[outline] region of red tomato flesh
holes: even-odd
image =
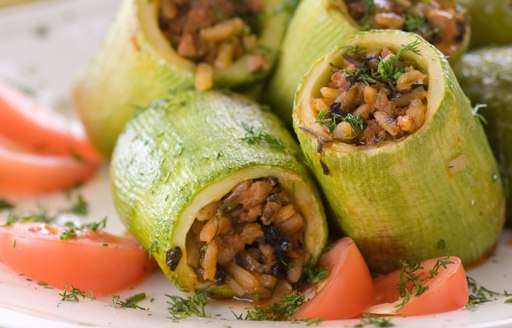
[[[465,272],[460,259],[456,257],[442,257],[424,261],[420,264],[423,269],[416,270],[415,274],[422,279],[426,279],[422,284],[422,286],[428,287],[422,294],[417,296],[413,294],[410,299],[402,308],[397,307],[404,300],[399,296],[399,287],[401,269],[376,279],[375,284],[376,295],[374,305],[365,311],[374,314],[383,314],[418,315],[438,313],[450,311],[462,308],[468,301],[468,289]],[[445,267],[439,266],[437,273],[433,278],[428,278],[430,275],[429,271],[433,269],[436,264],[440,260],[452,262]]]
[[[91,164],[87,164],[79,161],[71,157],[37,155],[7,148],[0,143],[0,191],[4,192],[24,194],[32,194],[70,188],[89,179],[95,172],[98,166]]]
[[[101,158],[98,152],[92,147],[83,134],[75,134],[70,130],[68,121],[56,113],[37,105],[34,101],[16,89],[4,82],[0,80],[0,136],[11,140],[35,153],[68,156],[79,156],[86,162],[99,162]]]
[[[103,231],[77,230],[77,237],[69,240],[59,240],[64,228],[40,223],[17,223],[11,226],[0,226],[0,261],[14,271],[36,281],[42,281],[55,288],[63,289],[65,285],[74,286],[84,291],[92,291],[98,295],[110,294],[127,288],[137,283],[153,266],[147,254],[133,238],[115,236]]]
[[[296,318],[311,319],[333,320],[346,319],[352,318],[362,313],[372,302],[374,295],[374,284],[369,270],[362,256],[354,242],[349,238],[342,238],[334,243],[331,249],[320,258],[318,266],[326,268],[329,274],[325,281],[320,283],[314,296],[299,309]]]

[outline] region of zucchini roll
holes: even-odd
[[[167,277],[183,290],[191,291],[206,287],[213,296],[265,299],[290,290],[299,280],[305,266],[315,262],[326,242],[327,228],[321,201],[306,168],[299,162],[300,149],[283,125],[273,114],[261,111],[257,105],[242,97],[210,92],[187,91],[157,103],[130,121],[115,147],[111,165],[111,175],[115,204],[122,220],[143,246],[150,250]]]
[[[456,74],[463,90],[473,103],[475,115],[481,115],[485,121],[484,128],[495,156],[498,160],[505,185],[509,187],[512,177],[512,96],[512,47],[497,47],[493,48],[484,48],[464,55],[455,69]],[[508,194],[507,215],[509,223],[512,223],[512,201]]]
[[[298,91],[293,116],[294,124],[300,143],[341,229],[356,242],[373,270],[384,272],[400,267],[400,260],[415,261],[447,255],[458,256],[467,264],[477,261],[492,250],[504,223],[504,198],[499,171],[478,119],[472,115],[471,108],[444,56],[432,46],[416,35],[400,31],[381,30],[358,33],[344,42],[344,46],[330,53],[318,61],[306,75]]]
[[[493,44],[498,45],[512,44],[512,6],[510,0],[457,0],[457,2],[466,7],[469,13],[472,32],[471,41],[471,47],[475,48]]]
[[[285,122],[291,123],[291,114],[296,88],[302,77],[316,60],[341,42],[347,36],[359,30],[378,29],[397,29],[417,33],[433,44],[454,62],[465,50],[469,41],[469,23],[463,8],[454,4],[452,0],[434,0],[430,1],[416,0],[402,0],[398,1],[384,0],[380,1],[366,0],[302,0],[291,22],[284,39],[279,61],[267,91],[269,104]]]
[[[125,0],[105,41],[77,83],[74,96],[76,106],[92,142],[104,153],[109,155],[122,128],[137,107],[147,105],[150,101],[166,96],[170,90],[181,90],[193,88],[204,90],[214,87],[247,87],[267,76],[273,65],[274,60],[288,21],[288,13],[280,9],[284,0],[153,0]]]

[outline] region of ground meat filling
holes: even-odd
[[[398,29],[418,34],[437,47],[440,51],[449,56],[456,52],[459,45],[463,42],[467,27],[468,19],[465,10],[461,7],[457,5],[451,0],[431,0],[429,1],[419,0],[345,0],[347,6],[351,17],[365,29]]]
[[[388,48],[378,49],[370,51],[354,46],[346,47],[343,54],[343,62],[341,66],[334,66],[330,78],[328,85],[320,89],[321,98],[311,98],[312,111],[316,116],[316,123],[324,133],[322,140],[338,141],[358,145],[375,145],[384,141],[395,140],[405,137],[416,131],[424,124],[427,107],[428,83],[428,76],[411,63],[403,59],[404,54],[409,51],[419,53],[417,48],[419,40],[405,46],[395,53]]]
[[[260,300],[270,298],[276,290],[291,289],[291,286],[300,280],[304,266],[310,256],[304,245],[304,237],[305,221],[293,203],[292,195],[283,190],[277,178],[269,177],[255,180],[247,180],[239,184],[220,201],[208,204],[199,211],[191,230],[187,237],[187,254],[188,264],[194,268],[200,281],[229,286],[236,296]]]
[[[247,61],[248,71],[256,72],[269,68],[269,60],[258,48],[259,16],[264,11],[265,0],[160,0],[158,18],[159,26],[164,35],[179,55],[197,63],[199,72],[207,77],[211,74],[213,67],[222,69],[229,66],[244,54],[251,53]]]

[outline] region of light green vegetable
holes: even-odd
[[[292,196],[305,221],[304,246],[309,252],[313,263],[320,254],[326,242],[327,233],[325,216],[320,198],[307,170],[300,161],[300,149],[282,123],[271,113],[261,111],[258,106],[245,98],[217,93],[201,93],[188,91],[170,96],[133,118],[119,139],[112,158],[111,175],[115,205],[123,222],[147,250],[151,249],[153,255],[167,277],[184,290],[195,290],[205,286],[198,281],[196,273],[187,261],[186,237],[200,209],[213,202],[220,200],[242,181],[266,177],[277,177],[282,188]],[[166,260],[166,254],[178,247],[182,256],[175,270],[171,270]],[[234,294],[227,285],[210,287],[209,292],[217,295],[228,296]]]
[[[291,115],[296,89],[303,76],[317,59],[333,48],[338,46],[344,38],[362,29],[367,29],[369,26],[362,26],[351,18],[345,0],[302,0],[297,9],[290,23],[285,35],[276,69],[271,78],[266,93],[266,100],[283,121],[291,125]],[[450,55],[450,62],[455,63],[468,47],[470,35],[469,22],[465,21],[463,36],[459,44],[447,48],[454,52]],[[378,2],[370,1],[360,1],[372,4],[376,6]],[[425,19],[419,26],[425,26]],[[451,5],[453,1],[446,1]]]
[[[469,10],[472,33],[471,40],[471,47],[480,47],[493,44],[499,45],[512,44],[512,3],[508,0],[456,0]]]
[[[160,31],[157,21],[157,13],[159,1],[137,0],[125,0],[106,39],[76,84],[74,95],[75,104],[89,136],[96,147],[106,155],[110,154],[117,138],[126,123],[138,107],[147,105],[151,101],[165,96],[171,90],[176,91],[194,88],[195,63],[178,55]],[[284,0],[267,0],[264,13],[260,15],[261,25],[258,42],[258,51],[264,52],[270,63],[273,63],[288,21],[289,12],[280,9]],[[223,69],[214,69],[214,87],[222,88],[229,87],[246,87],[266,77],[272,67],[254,73],[249,70],[247,63],[249,53],[241,57],[231,65]]]
[[[474,263],[491,252],[503,226],[505,201],[498,169],[478,118],[472,115],[471,108],[444,56],[424,40],[420,40],[416,52],[405,52],[402,57],[414,63],[429,76],[428,107],[424,125],[410,136],[372,146],[360,146],[339,142],[322,143],[308,130],[315,125],[316,117],[311,106],[311,98],[320,96],[320,88],[328,83],[333,66],[340,65],[344,48],[339,48],[317,61],[306,75],[298,91],[293,115],[294,124],[300,143],[341,229],[356,242],[371,267],[378,271],[389,271],[400,266],[400,260],[417,261],[444,255],[458,256],[467,264]],[[357,34],[343,42],[344,46],[357,46],[368,49],[387,47],[395,51],[419,39],[414,34],[397,31],[373,31]]]
[[[481,115],[485,121],[484,127],[495,156],[499,162],[505,185],[509,187],[512,177],[512,53],[512,47],[496,47],[492,48],[484,48],[464,55],[455,70],[460,83],[465,93],[473,103],[475,115]],[[512,201],[508,193],[507,216],[511,222],[512,210]]]

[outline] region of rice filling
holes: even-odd
[[[305,220],[295,206],[293,196],[283,189],[278,179],[271,177],[249,180],[241,182],[219,201],[213,202],[205,206],[198,212],[192,228],[187,236],[187,262],[195,271],[199,280],[203,283],[228,286],[237,297],[261,300],[271,298],[277,288],[282,290],[284,284],[289,291],[292,285],[299,282],[305,265],[310,256],[304,245]]]
[[[428,76],[419,69],[415,63],[405,60],[403,55],[407,52],[418,52],[417,48],[418,42],[416,41],[395,52],[386,47],[378,49],[367,50],[356,46],[345,47],[341,65],[334,65],[327,85],[319,89],[320,97],[311,99],[311,107],[316,118],[314,131],[320,131],[324,140],[337,141],[357,145],[377,145],[382,142],[404,138],[418,130],[423,126],[428,106]]]

